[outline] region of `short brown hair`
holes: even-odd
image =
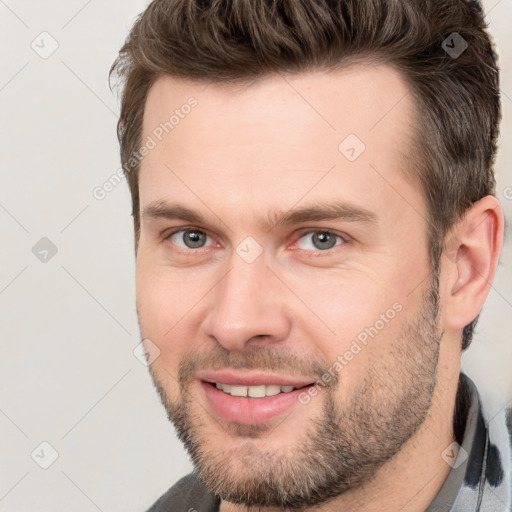
[[[412,170],[419,179],[429,206],[429,253],[432,268],[437,268],[447,233],[473,203],[495,192],[494,164],[501,111],[497,60],[481,8],[477,1],[459,0],[153,0],[136,21],[110,72],[110,76],[116,74],[124,84],[118,130],[122,165],[131,189],[136,247],[140,228],[138,182],[139,164],[129,159],[140,148],[145,102],[150,88],[159,77],[167,75],[201,82],[243,84],[273,73],[296,73],[308,71],[336,69],[353,61],[378,61],[390,64],[402,73],[414,95],[419,113],[414,141],[415,150],[411,152]],[[462,349],[469,347],[477,318],[463,330]],[[461,52],[450,52],[456,41]]]

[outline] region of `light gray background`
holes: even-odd
[[[0,35],[2,46],[0,66],[0,139],[1,153],[0,224],[1,240],[0,263],[1,358],[0,369],[0,512],[44,512],[143,511],[191,466],[164,413],[145,368],[132,353],[139,342],[134,295],[134,260],[130,200],[126,183],[121,183],[102,200],[95,199],[91,192],[119,170],[118,147],[115,131],[119,100],[108,90],[107,73],[137,14],[149,3],[142,0],[78,0],[56,1],[0,0]],[[512,254],[509,240],[473,345],[463,358],[463,366],[489,402],[490,417],[512,399],[512,350],[508,322],[512,315]],[[510,220],[512,209],[512,46],[509,29],[512,19],[512,0],[483,1],[501,58],[504,119],[498,166],[498,194]],[[43,236],[51,240],[59,252],[42,263],[31,250]],[[59,456],[47,470],[37,465],[51,462],[51,449],[39,443],[48,442]],[[32,43],[40,53],[50,51],[54,39],[59,48],[45,60],[31,47]],[[52,36],[39,36],[45,30]]]

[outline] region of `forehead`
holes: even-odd
[[[406,176],[412,171],[404,166],[414,124],[414,101],[409,88],[400,73],[390,66],[358,64],[331,72],[321,71],[300,74],[267,76],[249,85],[236,85],[194,82],[168,77],[160,77],[149,91],[145,107],[142,142],[153,139],[154,146],[142,161],[140,179],[141,207],[154,200],[164,200],[180,187],[192,188],[197,199],[188,196],[198,204],[197,197],[211,196],[214,191],[235,207],[237,199],[248,201],[250,197],[267,198],[286,203],[288,195],[290,206],[306,193],[311,197],[333,192],[333,186],[352,195],[351,199],[360,200],[375,186],[396,189],[405,186]],[[336,169],[319,187],[313,184],[330,169]]]
[[[162,123],[169,121],[173,113],[181,114],[178,119],[172,120],[172,139],[180,132],[185,136],[193,129],[199,142],[205,142],[197,129],[216,127],[220,132],[208,133],[211,140],[221,138],[226,130],[234,128],[246,128],[235,134],[231,132],[230,137],[237,137],[233,142],[246,142],[251,128],[266,122],[267,140],[275,141],[274,135],[279,134],[278,140],[285,142],[287,138],[296,137],[297,133],[292,127],[313,129],[328,133],[335,131],[339,137],[346,133],[356,133],[363,139],[369,139],[372,131],[388,133],[392,126],[400,137],[404,135],[400,128],[406,129],[412,116],[412,99],[409,88],[401,74],[388,64],[358,64],[332,71],[320,71],[290,75],[276,74],[265,76],[250,84],[199,83],[167,76],[159,77],[151,88],[146,101],[143,126],[143,133],[149,135]],[[197,103],[189,117],[187,105],[193,98]],[[183,119],[181,110],[189,120],[182,124]],[[304,122],[297,126],[298,117]],[[281,121],[276,125],[271,123],[276,120]]]

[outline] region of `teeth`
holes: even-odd
[[[254,386],[231,385],[219,383],[215,383],[216,388],[232,396],[239,397],[262,398],[268,396],[273,396],[278,394],[291,392],[295,387],[291,386],[266,385]]]
[[[249,397],[256,398],[261,398],[266,396],[266,388],[265,384],[260,386],[252,386],[247,388],[248,390],[247,394]]]
[[[230,393],[232,396],[243,397],[247,397],[248,389],[246,386],[242,386],[232,385],[230,387]]]
[[[281,392],[281,388],[279,386],[275,385],[268,385],[270,386],[266,386],[266,396],[273,396],[278,394]]]

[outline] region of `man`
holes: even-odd
[[[500,114],[498,68],[479,5],[461,0],[154,0],[135,24],[112,70],[125,82],[118,130],[122,162],[132,193],[137,263],[137,309],[152,378],[173,423],[196,468],[158,500],[150,511],[445,511],[511,511],[511,411],[504,410],[487,426],[476,387],[460,370],[461,352],[469,346],[477,318],[488,295],[497,266],[503,238],[504,214],[494,195],[493,167]]]

